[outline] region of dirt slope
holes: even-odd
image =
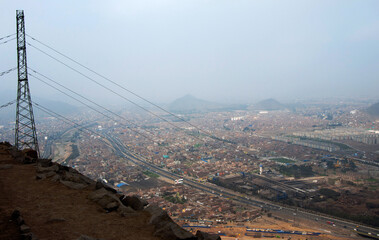
[[[58,182],[54,182],[49,179],[40,180],[36,180],[36,164],[23,164],[16,162],[0,145],[0,239],[21,239],[17,226],[9,220],[14,209],[19,209],[26,224],[30,227],[32,232],[40,239],[52,239],[63,240],[76,239],[82,235],[87,235],[92,237],[110,240],[115,239],[159,239],[153,236],[153,226],[147,223],[149,218],[148,213],[141,211],[137,216],[131,217],[122,217],[115,212],[107,213],[98,205],[86,198],[91,190],[75,190],[67,187]]]

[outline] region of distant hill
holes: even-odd
[[[246,106],[242,105],[228,105],[216,103],[200,99],[195,97],[191,95],[187,95],[185,96],[177,99],[171,103],[168,107],[170,111],[177,113],[196,113],[200,112],[219,111],[224,111],[242,109],[246,108]]]
[[[374,116],[379,117],[379,102],[377,103],[376,103],[367,108],[366,110],[370,115]]]
[[[268,111],[277,110],[283,110],[287,108],[287,107],[276,100],[271,98],[269,99],[263,100],[249,107],[249,109],[256,110],[264,110]]]

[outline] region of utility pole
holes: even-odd
[[[16,10],[17,34],[17,55],[18,79],[17,102],[16,115],[15,138],[15,143],[16,147],[20,150],[28,148],[35,150],[39,157],[39,150],[36,131],[33,112],[28,81],[27,66],[25,33],[24,10]]]

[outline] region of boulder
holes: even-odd
[[[173,221],[167,213],[166,211],[162,210],[159,206],[155,205],[148,205],[143,211],[149,212],[151,216],[148,224],[152,224],[154,227],[155,231],[154,235],[159,237],[163,239],[171,240],[184,239],[189,240],[193,240],[197,239],[196,237],[189,232],[185,230],[175,223]]]
[[[131,207],[127,207],[123,205],[120,205],[117,210],[117,211],[120,215],[124,217],[128,216],[132,216],[136,215],[135,209],[134,211]]]
[[[114,193],[117,193],[117,190],[116,190],[110,185],[106,183],[105,183],[100,179],[99,178],[96,182],[96,189],[98,189],[105,188],[105,189]]]
[[[59,167],[59,171],[64,172],[68,172],[70,168],[70,167],[59,164],[56,165]]]
[[[199,229],[196,233],[196,236],[198,240],[221,240],[221,237],[217,234],[213,234],[205,232],[199,231]]]
[[[53,164],[51,159],[38,159],[37,162],[37,164],[41,166],[42,167],[49,167],[53,165],[51,164]]]
[[[30,157],[31,159],[35,159],[35,162],[38,158],[38,154],[37,151],[36,151],[32,149],[24,149],[22,150],[23,154],[27,157]]]
[[[103,208],[106,210],[112,212],[110,211],[118,210],[116,209],[120,206],[118,202],[114,201],[113,201],[109,203]]]
[[[58,172],[59,170],[59,169],[58,165],[55,165],[55,164],[51,166],[47,167],[44,167],[38,164],[37,165],[37,173],[41,173],[54,172]]]
[[[108,211],[112,211],[117,209],[121,204],[120,200],[118,199],[116,195],[110,192],[104,188],[101,188],[89,194],[88,198],[93,201],[99,204],[100,206]]]
[[[80,176],[80,174],[78,173],[68,172],[64,172],[62,175],[62,179],[66,181],[69,181],[78,183],[82,183]]]
[[[196,238],[194,235],[180,227],[180,226],[173,222],[167,222],[163,227],[155,231],[154,235],[163,239],[168,240],[197,240],[197,236]]]
[[[37,173],[36,178],[38,180],[52,177],[52,176],[56,175],[56,173],[52,171],[44,173]]]
[[[25,155],[15,147],[12,147],[9,151],[9,152],[14,159],[19,162],[24,163],[25,159]]]
[[[88,184],[95,184],[95,181],[88,177],[81,174],[80,177],[82,182],[84,182]]]
[[[158,229],[160,228],[168,222],[173,222],[173,221],[169,216],[166,211],[162,210],[159,206],[155,205],[150,205],[143,210],[146,211],[150,213],[151,215],[149,222],[151,224],[156,228],[154,229]]]
[[[51,181],[55,182],[60,181],[61,178],[60,175],[57,174],[51,178]]]
[[[109,193],[108,192],[105,188],[101,188],[99,189],[98,189],[90,193],[88,196],[89,199],[96,202]]]
[[[100,206],[106,210],[110,211],[113,210],[117,209],[119,205],[120,205],[118,201],[113,198],[109,195],[105,195],[99,200],[97,202]]]
[[[73,171],[63,172],[61,178],[66,181],[68,181],[85,184],[87,185],[94,184],[96,183],[91,179],[83,175],[75,170]]]
[[[25,164],[34,163],[36,162],[38,158],[38,154],[35,150],[31,149],[23,149],[21,152],[21,153],[23,156],[23,160],[20,161]]]
[[[132,195],[134,196],[125,196],[121,201],[125,206],[129,206],[135,210],[142,210],[147,202],[143,202],[137,195]]]

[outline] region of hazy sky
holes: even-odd
[[[26,29],[27,33],[141,95],[157,102],[169,102],[188,93],[203,99],[224,102],[252,102],[265,98],[274,97],[280,100],[305,98],[342,97],[367,97],[379,99],[379,1],[349,0],[304,1],[268,0],[257,1],[225,0],[142,0],[128,1],[124,0],[60,1],[0,1],[0,37],[16,32],[16,8],[25,10]],[[101,96],[107,102],[125,101],[108,93],[87,80],[27,45],[28,66],[92,98]],[[0,71],[16,66],[16,41],[0,45]],[[30,84],[33,96],[46,97],[65,100],[66,97],[30,76]],[[16,94],[17,78],[15,73],[0,78],[2,88],[0,92],[7,91]],[[32,44],[53,54],[54,53],[35,42],[27,39]]]

